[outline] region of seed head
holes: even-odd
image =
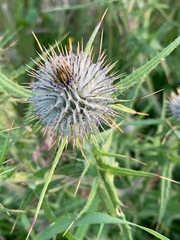
[[[169,106],[172,114],[177,120],[180,120],[180,89],[177,89],[178,94],[173,93],[171,94],[171,98]]]
[[[34,94],[30,99],[33,104],[34,113],[45,128],[50,128],[54,133],[58,133],[62,137],[66,136],[70,139],[75,140],[80,137],[84,139],[90,135],[94,135],[95,131],[99,131],[99,127],[102,127],[103,124],[110,124],[110,119],[116,114],[110,105],[114,102],[113,93],[115,89],[112,82],[119,77],[109,73],[116,64],[109,64],[105,66],[105,53],[100,54],[96,63],[93,62],[92,54],[92,50],[87,54],[78,47],[76,52],[73,54],[71,43],[68,51],[66,48],[65,51],[58,48],[58,54],[53,49],[50,54],[46,52],[46,58],[41,56],[41,62],[37,63],[39,69],[35,70],[32,70],[31,74],[38,80],[30,85]]]

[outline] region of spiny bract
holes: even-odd
[[[37,79],[37,81],[31,84],[34,95],[30,99],[33,104],[34,111],[36,116],[43,124],[46,128],[50,128],[53,132],[57,133],[62,137],[66,136],[70,139],[74,140],[78,137],[85,138],[90,135],[94,134],[103,123],[110,124],[110,118],[116,114],[110,105],[115,101],[114,97],[112,95],[115,90],[112,82],[119,77],[109,73],[111,71],[115,64],[109,64],[105,67],[105,56],[104,52],[99,54],[97,62],[93,64],[92,54],[92,50],[87,54],[78,47],[76,53],[73,53],[71,43],[69,49],[61,50],[58,47],[58,55],[53,49],[50,54],[46,52],[46,56],[45,58],[41,56],[42,61],[37,64],[39,69],[31,71],[31,75]]]

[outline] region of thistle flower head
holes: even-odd
[[[180,120],[180,89],[177,89],[178,94],[172,93],[171,94],[171,98],[169,106],[172,114],[177,120]]]
[[[78,46],[77,50],[74,54],[70,43],[69,50],[60,50],[58,47],[58,54],[53,49],[50,54],[46,52],[46,56],[45,58],[41,56],[41,62],[37,63],[39,69],[35,70],[32,70],[31,74],[38,80],[32,84],[33,97],[30,99],[33,104],[34,113],[45,128],[50,128],[53,132],[58,134],[62,137],[66,136],[70,139],[75,140],[80,137],[83,139],[90,135],[94,135],[95,131],[104,124],[110,124],[110,118],[116,114],[111,105],[115,100],[113,97],[113,93],[115,89],[112,82],[118,77],[110,73],[115,64],[105,64],[105,56],[104,52],[99,54],[98,61],[93,63],[92,50],[87,54]]]

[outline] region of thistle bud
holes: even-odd
[[[109,119],[116,114],[110,105],[114,102],[113,93],[115,89],[113,82],[117,77],[110,73],[115,64],[105,65],[105,58],[104,53],[100,54],[96,63],[93,62],[92,55],[92,51],[88,54],[78,48],[76,52],[73,54],[71,43],[69,49],[64,51],[58,48],[58,54],[53,50],[49,53],[46,54],[46,58],[41,56],[41,62],[37,63],[39,69],[31,71],[31,75],[37,79],[31,86],[34,93],[30,100],[33,104],[34,112],[36,116],[44,126],[46,128],[50,128],[53,132],[58,134],[62,137],[66,136],[70,139],[74,140],[80,137],[84,139],[98,131],[103,124],[109,124]]]

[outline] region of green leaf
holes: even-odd
[[[86,212],[88,212],[89,209],[91,205],[94,201],[96,196],[99,183],[98,179],[96,178],[92,186],[91,191],[89,195],[88,199],[85,205],[78,215],[76,217],[71,223],[68,227],[66,231],[68,232],[72,226],[73,225],[74,225],[77,220]]]
[[[1,37],[0,44],[0,53],[2,49],[3,48],[11,44],[12,40],[17,33],[15,32],[6,31]]]
[[[160,208],[158,220],[158,224],[160,224],[163,218],[166,211],[166,209],[170,195],[171,186],[171,182],[166,180],[166,179],[161,178],[161,191]],[[169,163],[167,159],[166,159],[165,163],[163,167],[163,171],[162,175],[170,179],[172,176],[173,164]]]
[[[6,137],[4,144],[1,146],[0,151],[0,169],[2,165],[4,160],[5,160],[6,157],[10,148],[10,142],[9,144],[10,135],[9,133]]]
[[[28,98],[32,95],[31,91],[28,90],[16,83],[7,78],[0,70],[0,86],[3,88],[4,92],[5,92],[13,96],[13,97]]]
[[[121,111],[124,112],[131,114],[136,114],[138,113],[134,110],[123,105],[119,103],[117,104],[113,104],[112,107],[114,109],[121,112]]]
[[[10,172],[11,172],[17,168],[13,167],[1,167],[0,172],[0,176],[1,176]]]
[[[103,171],[106,171],[114,175],[119,176],[131,176],[148,177],[152,177],[157,176],[156,174],[147,172],[134,170],[126,168],[117,167],[113,167],[109,165],[102,163],[99,164],[99,169]]]
[[[179,36],[170,44],[154,57],[149,61],[147,63],[140,67],[135,71],[125,78],[118,82],[116,86],[119,88],[116,93],[118,94],[123,91],[124,91],[138,83],[144,80],[151,71],[166,57],[180,44],[180,36]]]
[[[84,216],[75,223],[75,226],[81,226],[93,224],[128,224],[139,228],[162,240],[169,240],[168,238],[153,230],[127,221],[117,218],[109,216],[109,215],[101,213],[89,213]],[[73,218],[64,218],[66,217],[58,219],[55,223],[54,223],[49,226],[39,233],[34,239],[35,240],[46,240],[51,239],[59,233],[64,232],[67,228],[69,224],[73,221]]]
[[[144,164],[144,163],[134,158],[131,158],[131,157],[119,154],[113,153],[102,151],[101,151],[97,149],[95,153],[96,155],[101,156],[111,157],[118,158],[123,158],[132,160],[139,163]]]
[[[161,119],[151,119],[147,118],[149,119],[134,120],[134,118],[132,121],[128,122],[122,122],[124,123],[120,126],[122,127],[130,125],[137,126],[143,127],[141,126],[155,125],[164,124],[165,122],[165,120]]]
[[[84,213],[88,211],[96,196],[99,183],[99,181],[97,177],[94,181],[93,185],[92,186],[91,191],[88,197],[87,201],[85,205],[79,214],[77,218],[81,217]]]
[[[66,235],[66,239],[71,240],[79,240],[79,238],[78,238],[71,233],[69,232],[67,232]]]

